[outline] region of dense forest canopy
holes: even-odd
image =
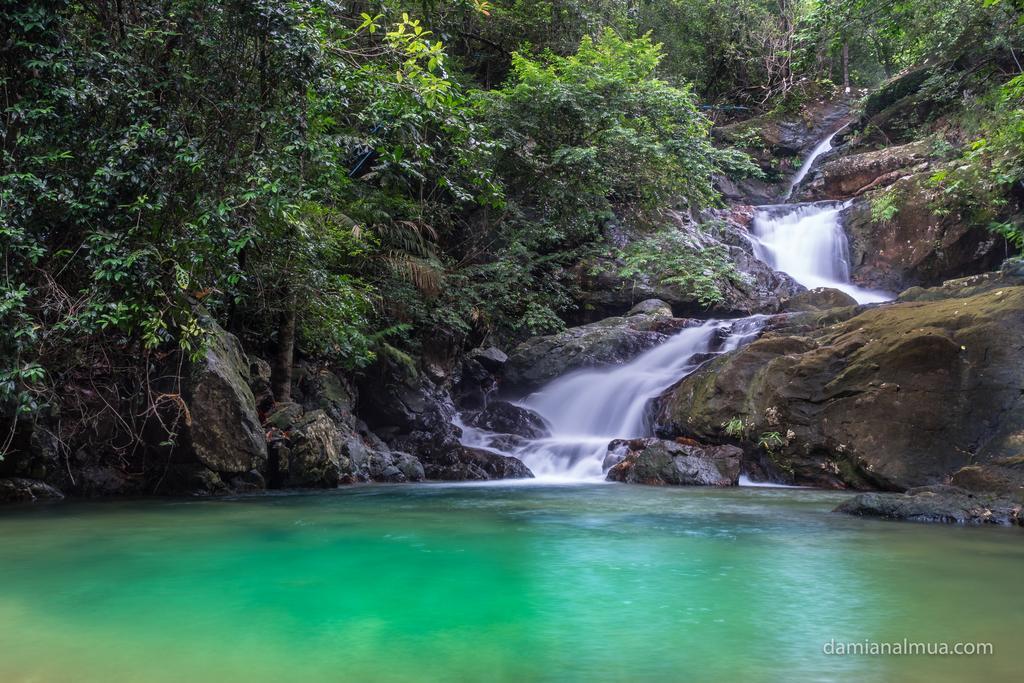
[[[573,266],[588,254],[610,250],[602,229],[610,222],[657,226],[666,207],[692,211],[718,204],[715,177],[758,174],[745,154],[711,144],[712,121],[799,108],[804,101],[873,86],[917,64],[969,63],[971,68],[937,72],[930,87],[966,101],[962,143],[950,172],[935,180],[966,202],[989,204],[1024,178],[1021,0],[442,0],[402,1],[266,0],[37,0],[2,4],[0,50],[0,241],[4,269],[0,287],[0,402],[6,417],[45,410],[53,395],[110,396],[123,383],[140,387],[154,367],[176,349],[194,355],[204,346],[203,316],[210,315],[255,347],[274,355],[274,394],[287,399],[294,354],[316,355],[341,367],[360,368],[382,352],[443,356],[487,340],[505,342],[558,329],[573,306]],[[679,266],[707,272],[716,266],[695,255]],[[1001,225],[1008,239],[1021,239],[1013,226]]]

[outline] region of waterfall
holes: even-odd
[[[814,148],[802,164],[788,185],[787,190],[783,196],[783,201],[789,201],[794,192],[810,171],[819,157],[833,150],[832,142],[835,137],[850,124],[845,124],[832,133]]]
[[[526,463],[540,480],[594,480],[603,478],[603,462],[610,440],[651,436],[650,401],[715,355],[729,352],[754,339],[763,327],[765,315],[730,321],[708,321],[699,326],[688,328],[627,364],[611,369],[577,371],[556,379],[517,404],[540,413],[551,425],[551,437],[529,440],[479,430],[456,420],[463,432],[464,445],[485,448],[516,457]],[[758,258],[809,288],[829,287],[845,291],[861,304],[891,300],[892,295],[851,285],[849,247],[841,220],[848,203],[827,201],[810,203],[757,206],[750,239]],[[838,130],[816,146],[793,179],[784,197],[787,201],[819,157],[832,149],[831,142]]]
[[[462,424],[466,446],[484,447],[517,457],[529,466],[538,478],[597,479],[602,477],[602,464],[609,442],[619,438],[632,438],[652,435],[649,411],[650,401],[714,356],[734,350],[755,337],[763,325],[764,316],[754,316],[732,321],[711,321],[686,329],[625,365],[609,369],[577,371],[556,379],[518,404],[542,415],[551,425],[551,437],[508,445],[508,436],[491,434]]]
[[[759,207],[754,218],[752,228],[755,254],[774,269],[788,274],[807,288],[829,287],[844,291],[860,303],[870,303],[892,300],[892,294],[856,287],[850,283],[850,262],[847,238],[842,226],[842,213],[850,203],[830,202],[816,202],[805,204],[789,204]]]

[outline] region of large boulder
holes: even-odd
[[[442,481],[479,481],[505,479],[517,479],[534,478],[533,474],[526,465],[516,458],[480,448],[462,447],[449,453],[443,458],[435,458],[425,464],[426,479]]]
[[[859,195],[869,190],[888,186],[905,176],[926,169],[930,153],[930,141],[919,141],[903,145],[888,147],[878,150],[838,157],[823,164],[812,183],[807,184],[801,196],[818,200],[833,199],[845,199]]]
[[[604,318],[631,314],[625,312],[647,300],[658,300],[668,305],[677,317],[730,317],[777,311],[780,300],[804,289],[787,274],[776,271],[755,256],[749,228],[754,213],[751,207],[735,207],[730,210],[709,210],[702,213],[699,222],[680,212],[667,212],[673,223],[672,228],[679,238],[705,252],[718,252],[731,268],[728,274],[721,273],[713,279],[717,297],[706,299],[707,292],[680,284],[677,273],[670,268],[649,267],[636,274],[635,269],[624,268],[625,263],[621,257],[605,256],[581,262],[575,272],[579,281],[578,311],[571,320],[577,323],[589,323]],[[620,237],[627,254],[630,244],[647,239],[649,235],[624,233]]]
[[[692,322],[671,317],[671,308],[660,302],[637,307],[632,315],[609,318],[590,324],[567,329],[557,334],[529,339],[513,349],[505,368],[504,379],[511,386],[524,389],[535,388],[557,377],[574,370],[623,364],[645,351],[663,342]]]
[[[205,324],[209,332],[208,345],[202,358],[187,368],[184,379],[185,403],[189,411],[183,423],[181,447],[189,459],[215,472],[232,474],[265,469],[267,460],[266,438],[257,413],[254,396],[250,388],[249,362],[237,338],[208,319]]]
[[[857,201],[844,213],[844,225],[850,240],[851,276],[855,283],[873,289],[897,292],[912,286],[933,286],[949,279],[993,270],[1008,254],[1004,240],[960,211],[943,211],[936,209],[944,201],[937,195],[942,191],[928,185],[927,174],[918,174],[901,179],[885,190],[870,193],[862,200]]]
[[[648,438],[612,443],[608,452],[620,454],[622,459],[607,470],[607,480],[625,483],[649,485],[708,486],[724,487],[737,485],[740,472],[742,450],[732,445],[713,446]]]
[[[1005,526],[1024,526],[1024,512],[1021,503],[989,493],[975,493],[953,486],[937,485],[912,489],[903,494],[879,493],[862,493],[839,505],[834,511],[851,515],[918,522],[969,525],[991,524]]]
[[[550,426],[544,418],[534,411],[505,401],[495,401],[488,404],[484,410],[465,416],[468,424],[481,429],[502,434],[509,434],[528,439],[538,439],[550,436]]]
[[[843,310],[844,315],[835,318],[834,312],[798,314],[744,348],[713,361],[671,388],[658,402],[656,430],[663,437],[686,435],[705,441],[736,439],[751,452],[763,450],[758,444],[769,444],[777,475],[799,482],[826,486],[897,489],[942,483],[959,468],[1021,455],[1024,440],[1024,283],[967,296]]]

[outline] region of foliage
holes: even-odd
[[[742,276],[729,257],[728,251],[722,245],[702,243],[698,234],[688,234],[677,229],[666,229],[646,239],[634,242],[620,255],[624,265],[620,272],[621,277],[632,278],[651,276],[663,284],[677,287],[686,294],[695,297],[703,306],[710,306],[723,301],[722,287],[729,281],[738,281]]]

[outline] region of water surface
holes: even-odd
[[[0,680],[7,681],[687,681],[908,681],[1017,680],[1024,658],[1017,641],[1024,627],[1024,592],[1020,587],[1024,536],[1012,530],[947,528],[862,520],[828,513],[846,494],[800,490],[746,489],[660,489],[611,485],[503,485],[378,487],[213,501],[68,504],[4,510],[0,516]],[[828,657],[821,652],[825,641],[900,640],[993,642],[995,655],[975,657]]]

